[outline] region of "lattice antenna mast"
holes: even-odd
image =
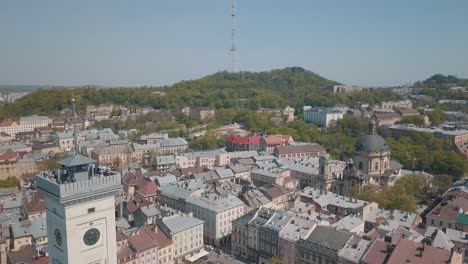
[[[237,58],[237,54],[236,33],[236,2],[235,0],[231,0],[231,41],[232,41],[230,50],[231,60],[231,69],[230,67],[231,72],[238,72]]]

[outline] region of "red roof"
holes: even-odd
[[[144,226],[138,230],[137,234],[128,237],[128,241],[134,250],[139,253],[146,251],[153,248],[163,248],[173,243],[163,232],[159,230],[154,226]]]
[[[157,187],[156,183],[155,182],[147,181],[138,186],[137,192],[146,197],[149,196],[156,195]]]
[[[150,204],[150,202],[149,202],[142,197],[140,197],[137,195],[135,195],[132,199],[132,200],[126,203],[126,209],[127,209],[129,213],[133,213],[143,206]]]
[[[265,136],[265,141],[267,144],[268,145],[282,145],[288,143],[289,139],[290,139],[290,135],[285,135],[277,134],[275,135],[270,135],[266,137]]]
[[[19,151],[18,153],[21,158],[28,154],[28,152],[26,151]]]
[[[240,144],[249,145],[251,144],[256,145],[260,144],[261,136],[258,135],[254,136],[246,137],[238,135],[231,135],[231,136],[227,138],[227,141],[232,144]]]
[[[17,124],[16,121],[9,119],[5,119],[7,120],[2,120],[4,121],[0,122],[0,127],[9,127],[13,125],[14,124],[18,125]]]
[[[443,249],[436,248],[432,246],[404,239],[401,239],[396,246],[387,262],[389,264],[414,263],[422,264],[427,263],[450,263],[451,256],[451,252],[447,250]]]
[[[363,263],[366,264],[384,264],[387,257],[387,248],[390,244],[386,242],[380,240],[376,240],[369,249],[364,258],[363,259]]]
[[[157,231],[152,234],[154,240],[155,240],[158,245],[159,250],[160,249],[169,246],[173,243],[171,239],[163,232],[162,231],[157,229],[157,227],[153,226],[148,226]]]
[[[49,257],[44,254],[38,255],[38,251],[36,249],[33,245],[26,245],[22,247],[17,251],[9,251],[8,254],[9,263],[18,263],[39,264],[45,264],[49,263]]]
[[[13,159],[17,157],[17,153],[13,151],[10,149],[8,150],[2,154],[0,154],[0,161],[5,160],[3,161],[8,160],[9,160]]]
[[[278,153],[281,154],[285,154],[304,153],[326,152],[326,150],[324,147],[318,144],[311,144],[309,145],[303,145],[291,146],[293,145],[285,146],[277,146],[276,148]]]
[[[33,199],[25,204],[25,209],[28,214],[38,213],[41,212],[45,212],[46,208],[44,196],[43,196],[42,192],[36,192]]]

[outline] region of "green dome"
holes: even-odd
[[[355,146],[355,151],[362,152],[372,153],[383,152],[387,152],[389,151],[389,147],[384,138],[376,134],[368,134],[359,139]]]

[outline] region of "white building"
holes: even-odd
[[[229,164],[230,160],[230,154],[227,152],[215,150],[208,150],[210,151],[205,151],[182,153],[176,156],[176,164],[179,168],[202,167],[214,168],[216,166],[224,166]]]
[[[25,130],[21,132],[32,131],[36,128],[47,127],[52,123],[52,119],[48,117],[44,116],[31,115],[33,116],[21,117],[20,120],[20,126]]]
[[[11,120],[5,120],[0,123],[0,133],[3,132],[9,135],[14,138],[17,133],[22,132],[32,132],[37,128],[48,127],[52,123],[52,119],[44,116],[31,115],[33,116],[21,117],[18,122]]]
[[[403,100],[401,101],[384,101],[377,105],[377,108],[384,109],[390,109],[397,108],[412,109],[412,105],[413,107],[411,100]]]
[[[303,107],[304,113],[304,121],[313,123],[323,127],[328,127],[332,121],[336,121],[343,118],[345,112],[341,110],[337,109],[327,108],[318,108],[309,106],[305,106]]]
[[[191,213],[187,214],[180,213],[182,214],[176,214],[159,219],[157,221],[159,228],[173,241],[174,253],[174,259],[177,260],[184,257],[192,257],[200,255],[200,258],[205,253],[203,239],[203,221],[194,217]]]
[[[209,196],[189,196],[186,201],[187,212],[192,212],[195,217],[204,220],[204,237],[205,243],[217,246],[229,244],[229,239],[232,228],[232,221],[238,218],[244,214],[244,205],[242,201],[233,195],[228,195],[227,197]]]
[[[59,180],[55,179],[52,173],[41,172],[36,179],[38,189],[45,194],[47,222],[48,250],[50,259],[48,263],[63,263],[74,264],[91,263],[96,264],[117,263],[115,216],[115,194],[121,190],[121,178],[119,174],[112,174],[108,176],[103,176],[99,169],[93,165],[94,161],[80,155],[75,155],[59,162],[64,168],[55,172]]]
[[[93,129],[87,130],[77,131],[77,140],[79,145],[83,141],[99,140],[104,141],[118,140],[119,136],[114,133],[111,128],[105,128],[103,129]],[[58,145],[60,150],[69,150],[74,148],[75,144],[74,139],[74,135],[73,130],[68,130],[70,131],[59,132],[55,134],[53,140]]]

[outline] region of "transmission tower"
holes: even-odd
[[[232,40],[230,51],[231,58],[231,62],[230,71],[233,72],[237,72],[239,71],[237,63],[237,54],[236,33],[236,4],[235,0],[231,0],[231,42]]]

